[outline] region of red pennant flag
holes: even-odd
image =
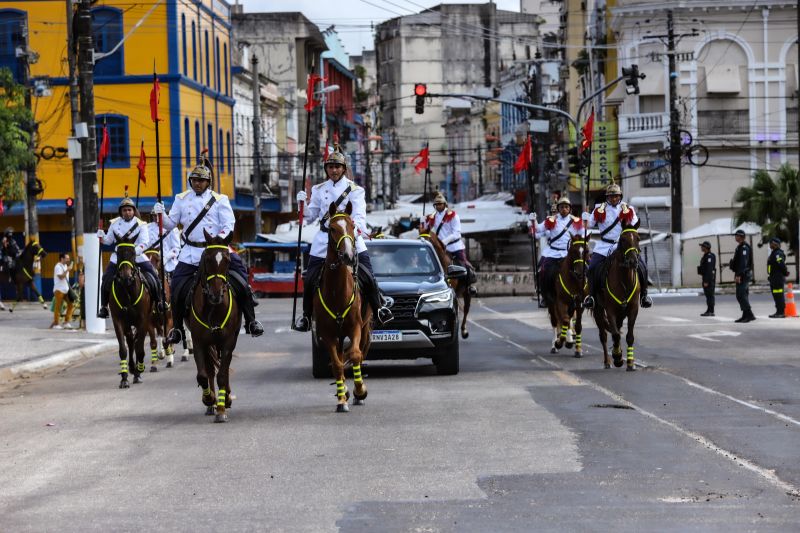
[[[102,139],[101,144],[98,151],[98,161],[102,167],[104,162],[108,156],[110,147],[110,143],[108,135],[107,127],[105,124],[103,127]]]
[[[306,93],[307,102],[304,107],[305,107],[306,111],[311,112],[317,106],[321,104],[321,100],[315,99],[314,96],[315,88],[317,83],[322,81],[326,81],[328,79],[322,77],[315,73],[313,73],[308,76],[307,87],[307,95]]]
[[[137,166],[139,179],[142,183],[146,184],[145,168],[146,168],[146,155],[143,146],[143,142],[140,149],[140,153],[139,160]]]
[[[4,199],[1,195],[0,197],[0,215],[1,217],[4,213],[4,208],[3,199]]]
[[[420,170],[427,169],[429,165],[429,148],[426,146],[414,157],[409,162],[413,164],[418,160],[420,161],[415,165],[414,169],[416,174],[419,174]]]
[[[326,142],[323,155],[323,162],[327,161],[327,160],[329,156],[329,143],[327,139],[326,138]]]
[[[594,113],[593,109],[591,113],[581,130],[584,138],[584,142],[582,142],[579,151],[583,152],[582,151],[590,146],[592,142],[593,137]]]
[[[518,158],[514,165],[513,170],[516,175],[528,169],[532,161],[532,145],[530,136],[529,135]]]
[[[160,102],[160,87],[159,82],[157,77],[154,72],[154,80],[153,87],[150,94],[150,103],[151,119],[154,123],[161,120],[158,115],[158,106]]]

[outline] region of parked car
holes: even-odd
[[[456,277],[464,274],[462,267],[452,266],[449,275],[445,273],[431,244],[425,241],[400,239],[381,239],[367,242],[374,273],[380,287],[387,298],[395,318],[389,323],[374,330],[367,360],[406,359],[430,358],[440,375],[458,374],[459,369],[458,307],[455,295],[448,282],[448,277]],[[316,337],[312,332],[313,377],[330,377],[329,356],[325,350],[316,344]]]

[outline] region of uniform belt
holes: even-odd
[[[609,244],[617,244],[617,241],[609,239],[603,238],[601,238],[602,241]]]
[[[550,246],[550,247],[552,250],[563,251],[567,249],[565,248],[559,248],[554,246]]]
[[[193,247],[200,248],[205,248],[207,247],[207,243],[203,242],[197,242],[189,240],[185,238],[184,237],[184,242],[189,245]]]

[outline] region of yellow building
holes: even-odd
[[[98,140],[105,119],[110,137],[110,154],[106,164],[104,213],[115,212],[127,184],[133,198],[137,192],[137,164],[142,141],[147,155],[146,183],[141,185],[140,211],[149,211],[157,193],[155,127],[150,118],[149,99],[155,67],[161,88],[159,135],[160,139],[162,195],[169,206],[174,195],[185,189],[187,170],[195,163],[202,148],[207,148],[215,166],[216,190],[228,195],[235,210],[249,209],[236,203],[233,175],[233,117],[230,6],[222,0],[164,0],[150,12],[157,0],[132,3],[128,0],[102,0],[93,4],[93,38],[97,52],[114,52],[95,63],[95,106]],[[32,105],[38,126],[37,152],[40,156],[36,171],[45,191],[38,203],[41,242],[49,251],[70,250],[70,223],[65,215],[65,198],[74,196],[71,160],[56,149],[67,147],[67,139],[72,136],[68,83],[66,6],[64,0],[0,1],[0,67],[9,67],[18,77],[23,71],[14,51],[21,45],[40,57],[30,68],[31,81],[49,81],[49,95],[34,95]],[[22,207],[19,203],[7,211],[1,222],[21,233],[23,226]],[[58,254],[51,254],[41,271],[44,277],[53,275],[49,260]],[[98,168],[98,186],[102,176]]]

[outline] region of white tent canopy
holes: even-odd
[[[733,235],[739,228],[749,235],[761,234],[761,227],[755,223],[747,222],[735,227],[734,222],[732,218],[718,218],[696,227],[686,232],[681,236],[683,240],[716,236],[719,235]]]

